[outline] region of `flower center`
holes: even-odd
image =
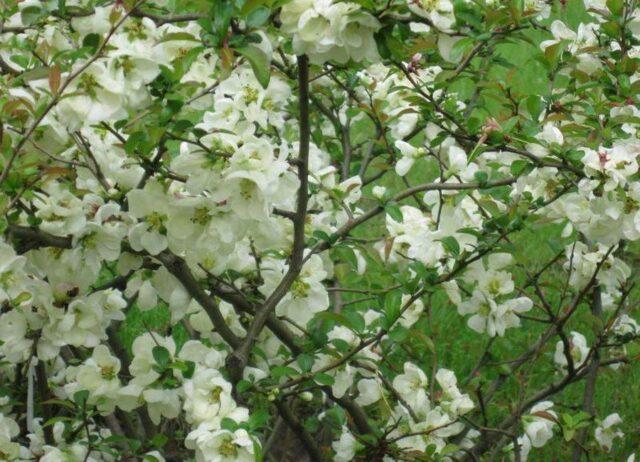
[[[220,397],[222,393],[223,389],[219,386],[216,386],[210,391],[209,400],[212,403],[219,403],[220,401]]]
[[[228,436],[222,443],[219,448],[219,452],[223,455],[229,457],[236,457],[237,455],[237,447],[234,443],[232,439]]]
[[[103,379],[107,380],[111,380],[115,378],[115,371],[114,366],[104,366],[100,368],[100,372]]]

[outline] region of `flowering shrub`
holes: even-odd
[[[376,461],[575,460],[633,460],[635,410],[624,404],[638,348],[636,271],[640,236],[639,123],[640,5],[633,0],[263,0],[3,0],[0,21],[0,460],[55,462],[120,461]]]

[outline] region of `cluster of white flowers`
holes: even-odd
[[[393,379],[393,388],[402,400],[394,409],[388,424],[391,431],[390,435],[402,450],[410,452],[415,451],[423,452],[430,446],[435,452],[439,452],[445,447],[447,439],[461,433],[465,425],[458,421],[459,417],[469,412],[474,406],[469,396],[460,392],[453,371],[439,369],[435,378],[442,390],[437,403],[431,400],[428,394],[428,380],[423,371],[415,365],[409,362],[404,364],[404,372]],[[347,429],[343,429],[340,439],[333,442],[332,447],[336,453],[335,461],[346,461],[353,460],[357,447],[357,441]],[[378,390],[368,394],[377,397],[372,400],[367,400],[363,405],[371,404],[381,399],[381,386],[373,379],[360,380],[358,387],[362,396],[370,388]]]
[[[514,292],[515,286],[512,276],[506,269],[512,262],[512,258],[509,254],[497,253],[489,256],[485,262],[479,261],[472,263],[465,272],[463,279],[463,283],[475,285],[470,298],[463,300],[458,285],[452,280],[447,286],[448,294],[452,301],[458,305],[458,312],[462,315],[472,314],[468,321],[468,325],[474,330],[481,333],[485,332],[491,337],[504,335],[506,329],[520,326],[518,314],[531,310],[533,306],[532,300],[527,297],[510,298],[510,294]]]
[[[448,0],[408,0],[409,10],[420,17],[428,19],[433,25],[437,29],[444,32],[451,32],[455,21],[453,1]]]
[[[413,363],[407,362],[404,366],[403,372],[394,379],[393,386],[402,399],[401,403],[395,407],[391,421],[389,425],[401,418],[403,423],[391,433],[393,437],[398,438],[398,446],[407,451],[424,451],[430,446],[434,446],[437,453],[445,447],[447,438],[460,434],[466,426],[458,419],[473,409],[474,405],[468,395],[460,392],[457,383],[457,379],[452,371],[444,369],[439,369],[434,378],[441,390],[437,404],[428,392],[428,380],[424,372]]]
[[[333,0],[293,0],[283,6],[280,15],[282,23],[282,30],[293,35],[293,45],[295,54],[307,54],[313,63],[321,63],[332,60],[342,64],[350,59],[357,61],[367,60],[375,61],[379,58],[376,45],[373,35],[380,27],[379,22],[372,15],[362,10],[358,3],[344,2],[333,2]]]

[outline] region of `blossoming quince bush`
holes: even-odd
[[[316,0],[3,0],[0,19],[0,460],[53,462],[124,461],[401,461],[542,460],[552,452],[563,460],[633,460],[635,410],[625,405],[624,380],[638,356],[637,292],[635,288],[640,234],[639,122],[640,4],[633,0]]]

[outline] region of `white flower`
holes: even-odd
[[[153,355],[153,349],[157,346],[164,347],[172,357],[175,353],[175,343],[171,337],[163,337],[154,333],[147,332],[142,334],[135,339],[132,345],[133,358],[130,365],[130,371],[133,376],[132,382],[137,385],[144,387],[153,383],[161,376],[154,368],[156,361]]]
[[[377,186],[379,185],[372,187],[372,193],[376,198],[381,199],[383,198],[387,190],[387,188],[383,186]]]
[[[542,144],[532,143],[527,144],[527,150],[536,156],[541,158],[549,155],[550,153],[546,146],[552,147],[553,146],[560,146],[564,144],[564,137],[561,131],[552,122],[548,122],[543,126],[543,130],[535,136],[536,139],[542,142]]]
[[[447,151],[448,163],[448,167],[445,173],[447,177],[455,177],[456,182],[459,178],[463,181],[473,181],[475,174],[478,170],[478,165],[472,162],[468,162],[467,154],[463,149],[455,145],[450,145]]]
[[[566,270],[572,270],[570,278],[570,283],[576,287],[584,287],[591,279],[599,266],[602,266],[598,272],[597,278],[598,282],[608,290],[613,291],[617,290],[622,283],[630,276],[631,272],[630,268],[621,260],[609,254],[605,260],[604,265],[600,265],[608,251],[607,247],[602,245],[598,245],[592,250],[585,244],[581,242],[576,242],[575,244],[567,246],[565,254],[568,261],[563,265]]]
[[[43,187],[44,193],[35,193],[34,205],[37,209],[36,216],[44,220],[39,229],[58,235],[63,236],[80,232],[86,224],[86,219],[84,214],[82,202],[62,184],[54,181],[48,183]]]
[[[531,443],[534,448],[539,448],[545,445],[553,436],[553,430],[556,424],[557,414],[551,410],[553,403],[549,401],[545,401],[537,404],[531,408],[530,415],[523,417],[525,432]]]
[[[126,107],[125,88],[124,81],[114,78],[107,68],[107,61],[99,60],[92,63],[77,78],[73,80],[66,92],[69,96],[62,99],[55,107],[54,111],[58,118],[71,131],[77,130],[87,125],[104,121],[117,120],[127,116]],[[77,62],[76,67],[80,68],[81,63]]]
[[[589,350],[586,339],[583,335],[578,332],[572,331],[570,335],[569,344],[569,353],[573,361],[574,367],[580,367],[586,360],[588,358]],[[563,341],[557,341],[554,357],[555,363],[561,367],[568,367],[568,361],[565,352]]]
[[[0,346],[0,353],[4,359],[12,363],[24,362],[28,360],[33,342],[33,340],[26,337],[29,329],[27,318],[20,309],[14,309],[4,314],[0,315],[0,340],[2,343]]]
[[[395,147],[399,150],[402,156],[396,163],[396,173],[400,176],[405,176],[413,165],[416,160],[426,155],[426,150],[423,148],[417,148],[406,142],[398,139],[395,143]]]
[[[0,454],[4,456],[6,461],[18,460],[21,450],[20,444],[16,442],[12,442],[13,439],[17,438],[20,433],[20,429],[17,423],[10,417],[0,413]]]
[[[453,371],[445,369],[439,369],[436,374],[436,380],[444,392],[441,401],[441,405],[445,411],[449,413],[453,418],[466,413],[473,409],[474,405],[469,396],[460,392],[457,384],[457,380]]]
[[[340,439],[332,443],[332,448],[336,453],[333,459],[336,462],[351,462],[355,455],[357,447],[357,441],[347,428],[343,426]]]
[[[397,322],[404,327],[409,328],[419,320],[421,315],[424,310],[424,304],[421,299],[417,299],[403,311],[402,315],[399,317]],[[400,307],[404,307],[409,300],[410,300],[411,296],[407,294],[403,294]]]
[[[254,462],[255,458],[254,451],[254,441],[245,430],[239,429],[234,432],[226,430],[217,430],[211,431],[206,425],[202,425],[189,433],[185,441],[186,448],[196,450],[196,462]]]
[[[640,153],[640,145],[636,144],[627,145],[625,144],[617,144],[610,148],[600,147],[597,151],[590,149],[584,147],[585,156],[581,159],[585,167],[585,171],[591,178],[597,178],[601,175],[606,177],[605,190],[612,190],[619,185],[624,186],[627,184],[628,178],[638,172],[638,167],[637,157]]]
[[[357,385],[358,392],[358,396],[356,399],[357,403],[362,406],[367,406],[376,402],[380,400],[382,396],[381,387],[378,380],[370,378],[364,378],[359,381]]]
[[[408,5],[410,10],[417,15],[430,20],[437,29],[443,32],[450,32],[455,20],[453,4],[450,0],[407,0]]]
[[[320,64],[331,59],[343,64],[350,59],[357,61],[365,59],[374,61],[378,59],[377,49],[373,35],[380,27],[380,23],[368,13],[362,10],[357,3],[334,3],[330,0],[295,0],[284,5],[280,14],[282,25],[282,30],[293,35],[293,43],[295,54],[308,54],[312,63]]]
[[[168,245],[166,224],[170,213],[167,203],[168,199],[160,184],[156,182],[148,182],[143,189],[135,189],[129,192],[127,196],[129,207],[129,213],[133,216],[141,220],[129,230],[129,242],[132,248],[137,251],[146,250],[152,255],[156,255],[166,249]]]
[[[153,388],[155,389],[147,389],[142,392],[142,396],[147,405],[147,409],[151,420],[154,424],[159,425],[162,417],[170,419],[178,417],[181,408],[181,404],[179,394],[179,390],[175,389]]]
[[[614,413],[607,416],[595,430],[595,438],[601,448],[608,452],[613,448],[613,440],[616,438],[623,438],[624,434],[620,429],[615,428],[623,422],[618,413]]]
[[[640,325],[632,318],[626,314],[621,314],[616,320],[612,327],[612,329],[616,336],[625,338],[627,337],[634,338],[640,334]]]
[[[143,457],[142,462],[163,462],[167,461],[165,459],[159,451],[154,451],[147,452]]]
[[[26,275],[23,270],[26,262],[26,258],[16,254],[12,247],[0,241],[0,303],[17,297],[19,296],[26,280]]]
[[[407,256],[418,260],[429,266],[438,265],[441,259],[445,254],[442,244],[438,240],[443,238],[436,229],[435,223],[431,216],[428,216],[418,209],[404,204],[400,209],[402,214],[402,221],[398,222],[388,214],[386,218],[388,234],[393,238],[390,245],[380,246],[381,256],[386,260],[396,261],[400,259],[405,260]]]
[[[84,36],[93,33],[101,35],[106,33],[110,30],[111,26],[109,19],[109,16],[114,9],[106,7],[96,7],[93,14],[85,16],[74,17],[71,19],[71,23],[75,31],[76,31],[82,36]]]
[[[468,321],[469,327],[480,333],[486,332],[491,337],[504,335],[506,329],[519,326],[521,321],[516,315],[530,310],[533,306],[533,302],[527,297],[521,297],[508,300],[504,302],[497,302],[493,299],[488,297],[478,290],[475,290],[471,298],[461,303],[458,307],[458,311],[461,315],[474,314]]]
[[[119,359],[111,355],[109,349],[103,345],[98,345],[94,349],[91,357],[86,360],[83,364],[77,367],[70,367],[67,371],[67,379],[71,381],[65,385],[65,390],[68,396],[72,397],[77,391],[84,390],[89,391],[88,404],[97,405],[98,410],[105,415],[113,412],[115,406],[118,405],[119,393],[121,386],[118,376],[121,367]]]
[[[346,365],[338,368],[336,366],[325,373],[335,378],[334,379],[334,384],[331,386],[333,395],[338,398],[342,397],[352,385],[357,371],[347,363]],[[335,363],[335,357],[325,354],[318,354],[312,368],[313,372]]]
[[[409,362],[405,362],[404,367],[404,372],[393,379],[393,387],[407,404],[414,412],[423,414],[430,409],[430,401],[426,389],[428,385],[428,380],[424,372],[414,364]]]
[[[328,293],[322,283],[327,276],[322,260],[318,255],[313,255],[309,259],[292,285],[290,290],[280,302],[276,308],[276,315],[281,316],[286,316],[302,326],[306,325],[311,319],[315,313],[326,310],[329,305]],[[280,260],[264,261],[263,272],[264,284],[260,289],[265,295],[269,295],[275,288],[285,273],[285,264]]]
[[[238,407],[231,394],[232,390],[231,384],[225,380],[216,369],[198,369],[192,379],[185,382],[183,387],[185,396],[184,408],[188,421],[198,425],[205,422],[212,428],[219,428],[222,418],[230,418],[238,422],[246,419],[248,414],[246,409]]]
[[[518,445],[518,451],[520,458],[519,460],[522,462],[526,462],[528,458],[531,448],[531,442],[526,434],[525,434],[518,437],[515,443]],[[513,462],[515,459],[515,452],[514,443],[511,443],[507,448],[510,452],[510,460]]]
[[[493,298],[512,293],[515,287],[512,275],[504,269],[512,263],[513,259],[510,254],[504,253],[493,253],[487,258],[486,262],[478,261],[470,264],[464,275],[464,280],[470,282],[477,282],[479,290],[488,297]]]

